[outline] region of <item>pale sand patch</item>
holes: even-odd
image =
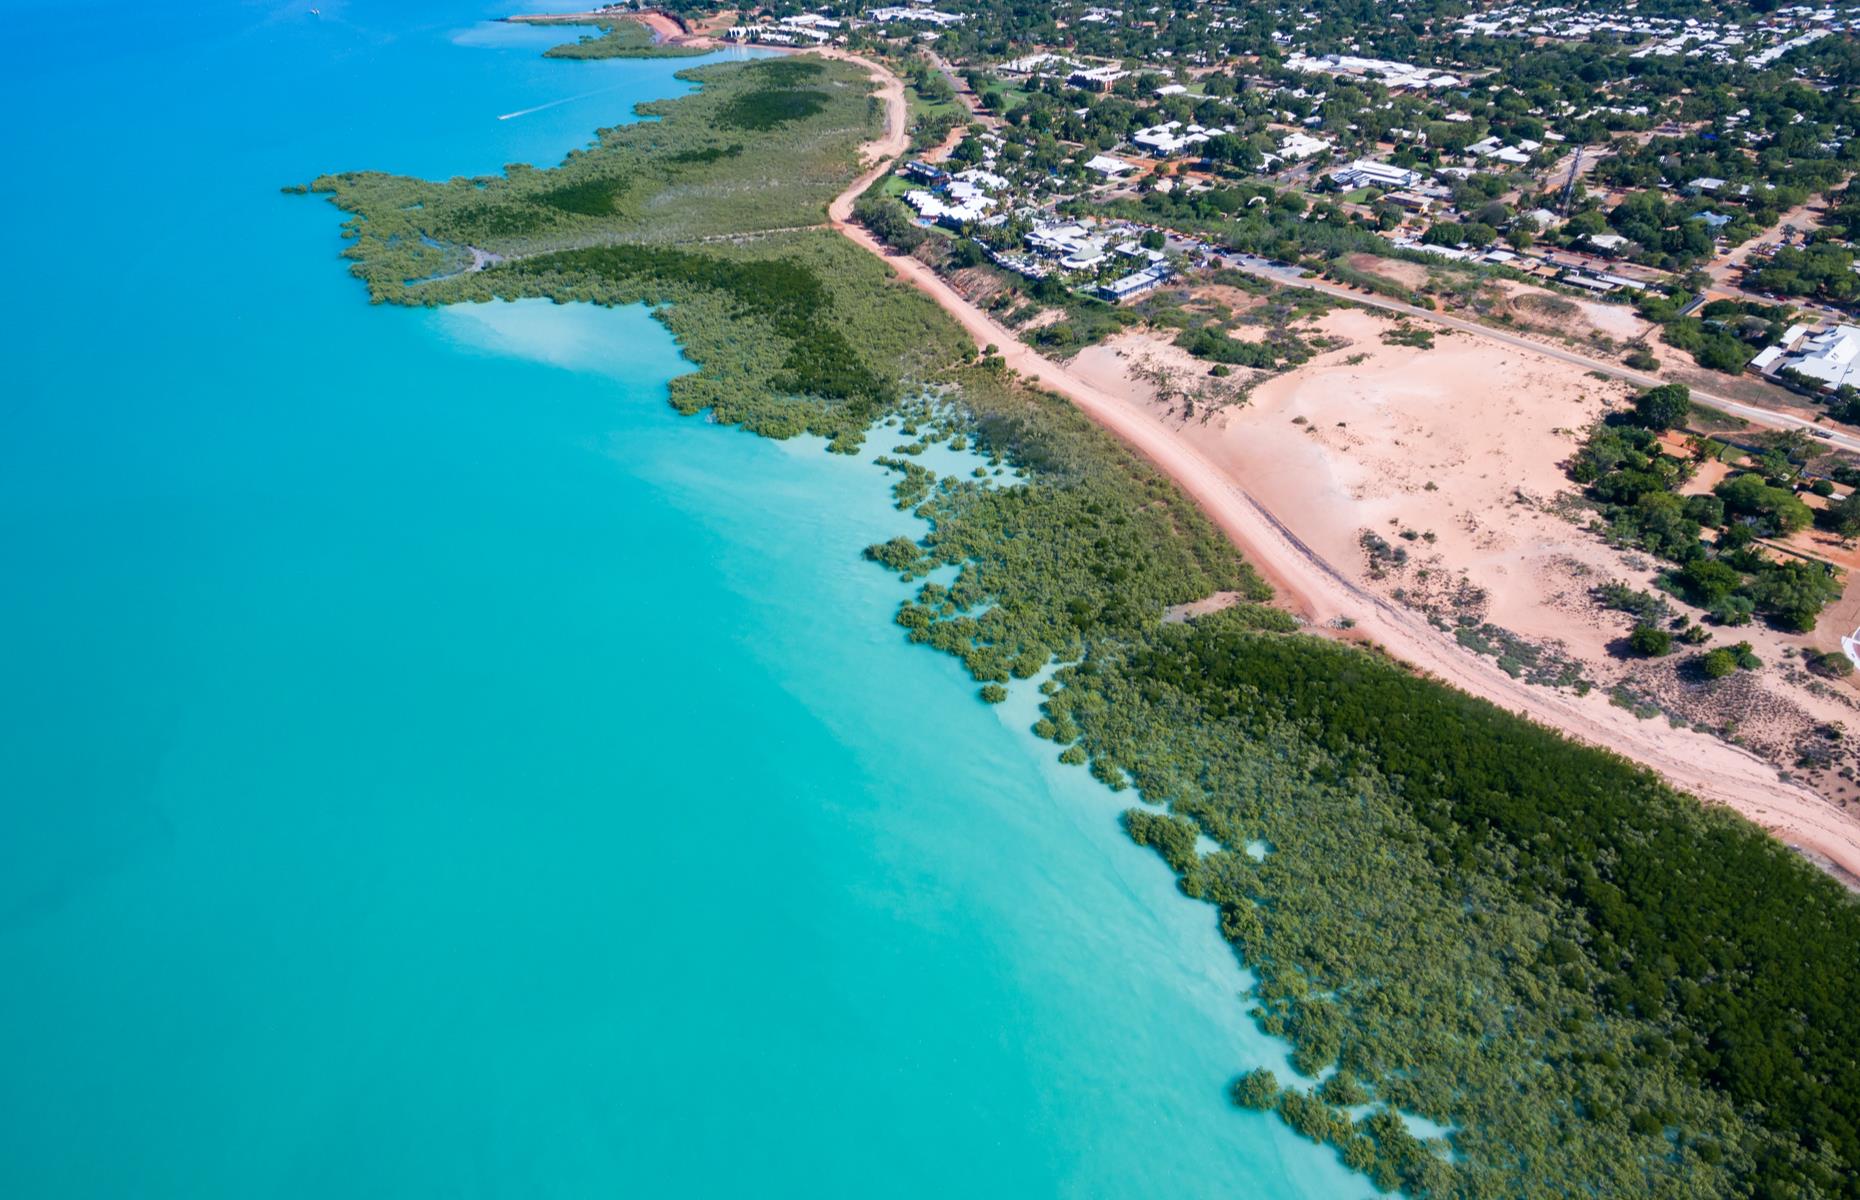
[[[1186,381],[1207,377],[1211,365],[1172,344],[1173,333],[1131,328],[1081,350],[1067,364],[1071,373],[1095,386],[1139,397],[1148,402],[1157,400],[1157,390],[1150,372],[1143,369],[1145,363],[1169,372]]]
[[[1379,276],[1406,287],[1417,288],[1428,282],[1429,273],[1426,265],[1405,260],[1388,258],[1372,254],[1354,254],[1349,257],[1348,264],[1354,269]]]
[[[1620,342],[1630,342],[1648,337],[1654,326],[1629,306],[1563,296],[1513,280],[1501,280],[1496,283],[1525,323],[1546,328],[1557,327],[1559,318],[1541,309],[1533,310],[1532,300],[1554,302],[1554,308],[1566,304],[1575,306],[1577,321],[1560,331],[1568,335],[1582,338],[1590,333],[1600,333]]]
[[[1536,509],[1568,487],[1560,465],[1624,385],[1598,383],[1576,368],[1468,336],[1439,336],[1431,351],[1382,344],[1386,322],[1359,310],[1326,315],[1319,329],[1352,343],[1255,389],[1250,406],[1217,421],[1204,449],[1221,465],[1248,480],[1250,490],[1329,562],[1353,569],[1364,560],[1360,536],[1369,529],[1408,549],[1415,559],[1438,557],[1455,570],[1468,569],[1489,595],[1488,618],[1526,636],[1560,641],[1570,636],[1569,617],[1536,605],[1534,581],[1547,570],[1567,571],[1568,559],[1603,568],[1592,538],[1571,537],[1569,524]],[[1397,541],[1402,529],[1432,535],[1431,540]]]

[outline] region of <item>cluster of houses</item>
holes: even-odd
[[[1460,18],[1460,28],[1468,34],[1585,42],[1607,34],[1637,46],[1629,55],[1634,58],[1683,56],[1723,64],[1765,68],[1791,51],[1833,34],[1860,31],[1860,12],[1824,7],[1794,6],[1778,9],[1755,22],[1719,20],[1708,17],[1649,16],[1637,12],[1636,0],[1599,0],[1567,7],[1545,7],[1521,3],[1474,11]]]
[[[1316,57],[1295,52],[1285,60],[1286,67],[1297,71],[1376,80],[1393,91],[1402,89],[1423,90],[1457,88],[1465,86],[1465,80],[1457,75],[1408,63],[1338,54],[1326,54]]]
[[[1008,180],[983,168],[974,167],[953,174],[937,166],[913,160],[901,169],[905,177],[929,186],[905,192],[904,201],[925,220],[954,227],[990,220],[991,211],[996,207],[995,195],[1008,187]]]
[[[1044,278],[1056,269],[1066,272],[1095,271],[1112,259],[1128,260],[1136,269],[1093,287],[1093,293],[1114,304],[1146,294],[1173,278],[1174,272],[1162,251],[1146,248],[1134,237],[1113,244],[1111,235],[1078,222],[1050,222],[1034,225],[1024,240],[1030,255],[996,255],[997,262],[1032,278]]]
[[[957,14],[916,6],[893,6],[871,9],[865,15],[865,20],[875,24],[890,24],[905,23],[930,25],[940,28],[946,28],[959,24],[967,19],[966,14]]]
[[[1234,133],[1234,126],[1210,127],[1173,120],[1141,130],[1131,136],[1130,140],[1138,148],[1156,157],[1171,157],[1207,143],[1215,137]]]
[[[1514,144],[1506,144],[1499,136],[1490,136],[1467,147],[1467,152],[1477,157],[1485,158],[1515,166],[1524,166],[1531,162],[1533,154],[1541,148],[1543,143],[1530,139],[1520,139]]]
[[[843,25],[841,21],[816,14],[808,13],[784,17],[772,25],[737,25],[727,28],[726,37],[733,41],[791,45],[803,43],[824,44],[834,39]]]
[[[726,38],[738,42],[782,45],[823,44],[839,39],[848,21],[818,13],[810,12],[782,17],[771,23],[733,25],[726,30]],[[850,23],[856,25],[879,25],[910,24],[930,26],[939,29],[952,27],[968,19],[966,15],[915,6],[892,6],[871,9]]]
[[[1222,158],[1208,143],[1240,133],[1241,113],[1261,170],[1289,182],[1330,177],[1324,188],[1374,201],[1386,236],[1397,245],[1446,257],[1500,263],[1555,277],[1573,289],[1596,294],[1646,287],[1649,274],[1613,261],[1634,248],[1628,238],[1603,228],[1571,244],[1591,253],[1546,253],[1519,235],[1512,248],[1424,243],[1419,236],[1438,211],[1451,213],[1462,179],[1547,165],[1565,140],[1555,131],[1496,133],[1473,142],[1444,164],[1405,166],[1371,157],[1342,158],[1367,151],[1356,124],[1339,123],[1323,102],[1331,80],[1362,80],[1412,94],[1378,101],[1385,108],[1400,107],[1399,130],[1378,121],[1378,138],[1398,147],[1426,147],[1435,123],[1476,120],[1453,108],[1468,91],[1500,90],[1503,81],[1480,70],[1448,69],[1348,53],[1314,54],[1297,49],[1298,25],[1272,35],[1286,48],[1285,66],[1303,77],[1249,79],[1243,95],[1216,88],[1205,96],[1194,75],[1177,69],[1196,60],[1194,54],[1152,46],[1142,56],[1113,61],[1034,45],[991,70],[1006,79],[1055,79],[1078,91],[1130,93],[1131,75],[1152,70],[1171,77],[1149,83],[1148,95],[1165,103],[1119,147],[1090,146],[1077,156],[1087,173],[1111,185],[1143,174],[1155,190],[1210,187],[1201,170],[1151,170],[1147,160]],[[1130,246],[1072,221],[1035,224],[1021,241],[1001,227],[1040,220],[1039,195],[1074,188],[1057,172],[1026,178],[1017,166],[996,166],[991,155],[982,165],[952,172],[913,162],[904,171],[917,185],[901,196],[922,221],[978,234],[997,264],[1037,279],[1063,272],[1111,301],[1141,295],[1169,278],[1169,263],[1153,251],[1135,254],[1121,276],[1117,260]],[[1733,54],[1734,61],[1763,63],[1826,33],[1845,29],[1848,14],[1798,7],[1744,21],[1741,27],[1693,18],[1641,16],[1635,0],[1575,0],[1566,8],[1503,3],[1459,19],[1464,33],[1553,39],[1619,34],[1637,54]],[[948,27],[965,18],[930,7],[900,6],[867,10],[846,23]],[[1080,24],[1149,26],[1138,10],[1060,0],[1065,20]],[[840,18],[806,14],[775,23],[776,33],[808,39],[834,35]],[[1672,193],[1705,198],[1749,190],[1717,178],[1701,177],[1669,186]],[[1563,224],[1557,212],[1541,209],[1492,223],[1542,234]],[[1578,119],[1579,102],[1562,99],[1552,111],[1529,110],[1544,122]],[[1242,10],[1217,3],[1197,12],[1194,21],[1215,26]],[[1606,104],[1611,114],[1647,117],[1647,104]],[[1730,220],[1704,204],[1697,218],[1718,226]],[[1388,207],[1422,218],[1390,224]],[[1390,0],[1390,20],[1399,20],[1403,0]],[[1807,348],[1803,361],[1817,361],[1818,350]]]
[[[1055,275],[1088,275],[1082,286],[1103,299],[1116,303],[1140,296],[1167,282],[1175,274],[1163,252],[1143,246],[1134,235],[1118,240],[1119,227],[1102,229],[1080,221],[1040,219],[1036,210],[1025,208],[1010,214],[1009,180],[981,166],[952,172],[933,164],[913,160],[903,165],[899,174],[924,186],[904,192],[903,200],[921,219],[955,229],[975,227],[998,230],[1014,216],[1033,219],[1017,249],[997,249],[982,243],[991,261],[1003,268],[1037,281]],[[1102,279],[1119,261],[1127,261],[1130,269],[1120,276]]]

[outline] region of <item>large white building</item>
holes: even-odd
[[[1232,127],[1207,127],[1197,124],[1184,125],[1181,121],[1170,121],[1160,125],[1141,130],[1131,136],[1132,143],[1155,157],[1168,157],[1193,147],[1205,144],[1214,137],[1232,133]]]
[[[1332,148],[1332,144],[1326,139],[1297,131],[1288,134],[1280,141],[1277,153],[1278,158],[1290,161],[1298,161],[1315,154],[1326,153]]]
[[[914,6],[894,6],[872,9],[866,15],[869,20],[883,24],[905,22],[935,25],[941,27],[953,26],[967,19],[966,14],[955,14]]]
[[[1097,266],[1108,259],[1107,240],[1090,232],[1085,226],[1075,223],[1054,223],[1035,226],[1026,237],[1027,245],[1036,252],[1059,261],[1060,266],[1067,270],[1082,270]]]
[[[1316,58],[1295,52],[1286,61],[1285,66],[1295,71],[1378,79],[1391,89],[1407,88],[1424,89],[1460,87],[1463,82],[1459,77],[1430,68],[1402,62],[1328,53]]]
[[[1331,176],[1343,189],[1350,190],[1365,186],[1392,188],[1409,188],[1421,183],[1424,177],[1419,171],[1370,160],[1358,160],[1340,169]]]
[[[1130,163],[1114,157],[1103,155],[1096,155],[1084,164],[1086,169],[1108,178],[1114,178],[1128,173],[1135,169]]]
[[[1844,324],[1809,334],[1805,326],[1796,325],[1789,328],[1778,343],[1759,353],[1750,365],[1765,374],[1780,374],[1787,370],[1812,381],[1826,390],[1833,391],[1844,385],[1860,386],[1860,327]]]
[[[957,179],[948,183],[940,194],[920,189],[906,192],[904,201],[926,219],[947,224],[961,224],[982,219],[995,203],[982,187],[973,182]]]

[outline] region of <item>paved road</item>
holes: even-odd
[[[1286,287],[1301,287],[1482,337],[1608,375],[1644,388],[1659,386],[1669,381],[1581,353],[1471,321],[1276,268],[1240,264],[1239,269]],[[1826,428],[1805,417],[1747,403],[1693,388],[1694,399],[1765,428],[1780,430],[1800,429],[1818,434],[1817,440],[1833,447],[1860,453],[1860,436]]]

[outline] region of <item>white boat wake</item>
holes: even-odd
[[[551,108],[613,91],[624,85],[616,85],[586,93],[554,100],[528,108],[500,115],[497,118],[500,122],[525,116]]]

